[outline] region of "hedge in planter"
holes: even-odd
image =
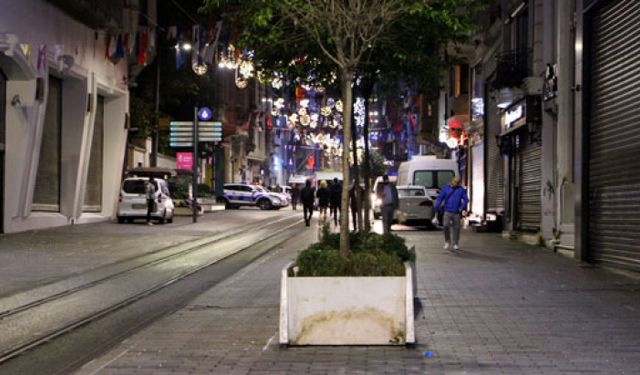
[[[301,277],[308,276],[405,276],[405,267],[403,263],[407,261],[411,262],[415,261],[415,254],[409,251],[403,238],[392,234],[382,235],[374,233],[363,234],[359,233],[350,233],[351,250],[349,256],[344,259],[339,252],[339,234],[330,233],[325,226],[320,242],[311,245],[300,253],[296,261],[297,275]]]

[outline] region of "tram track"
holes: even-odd
[[[263,220],[250,227],[240,227],[201,239],[185,241],[160,248],[134,257],[121,260],[56,282],[12,295],[0,297],[0,322],[6,317],[10,316],[64,296],[77,292],[131,271],[186,254],[204,247],[211,246],[219,242],[246,232],[260,229],[277,224],[290,219],[290,217],[284,217],[274,221],[273,218]],[[68,281],[75,279],[78,281]]]
[[[137,262],[127,269],[62,292],[42,298],[12,309],[3,311],[0,316],[0,328],[3,332],[0,342],[0,366],[25,353],[53,340],[145,298],[179,282],[190,276],[227,258],[246,250],[262,246],[272,240],[278,239],[302,221],[298,218],[289,217],[278,220],[233,230],[221,236],[203,241],[195,241],[194,245],[173,253],[163,254],[169,249],[163,249],[135,258]],[[73,311],[68,316],[60,318],[55,316],[69,310]],[[94,307],[86,306],[86,300],[92,301]],[[287,240],[285,236],[280,242],[275,241],[276,244]],[[144,285],[137,288],[139,282]],[[131,289],[127,289],[127,285],[132,285]],[[95,301],[104,297],[104,301]]]

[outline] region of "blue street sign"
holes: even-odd
[[[202,121],[207,121],[211,119],[213,114],[211,109],[207,107],[203,107],[198,110],[198,119]]]

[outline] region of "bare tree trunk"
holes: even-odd
[[[367,85],[363,91],[365,110],[365,120],[363,128],[364,146],[363,176],[364,182],[364,199],[362,200],[364,208],[364,233],[369,233],[371,229],[370,213],[371,207],[370,195],[371,191],[371,183],[370,179],[371,169],[369,135],[369,102],[372,90]]]
[[[357,148],[357,131],[355,123],[355,111],[352,115],[352,153],[354,161],[353,167],[354,166],[353,170],[355,174],[354,179],[354,197],[356,204],[356,223],[354,223],[354,227],[357,224],[358,231],[362,231],[363,227],[363,222],[362,209],[360,201],[362,195],[359,190],[360,182],[360,170],[358,161]]]
[[[341,204],[341,212],[348,215],[349,203],[349,156],[351,140],[351,133],[353,104],[352,89],[351,85],[353,78],[353,73],[347,69],[341,70],[341,84],[343,103],[343,142],[342,165],[343,178]],[[349,220],[341,220],[340,225],[340,253],[342,257],[347,257],[349,253]]]

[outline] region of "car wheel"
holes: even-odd
[[[167,223],[172,224],[173,222],[173,212],[172,215],[167,219]]]
[[[119,216],[117,218],[118,223],[121,224],[125,223],[125,219],[126,218]]]
[[[261,210],[269,210],[272,208],[271,201],[267,199],[262,199],[258,202],[258,206],[259,206]]]

